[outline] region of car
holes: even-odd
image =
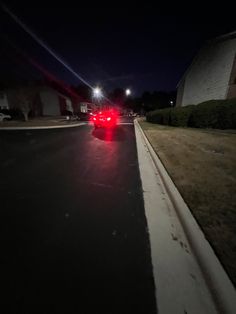
[[[91,116],[92,117],[91,119],[94,124],[95,129],[100,128],[98,127],[108,128],[115,127],[117,124],[117,116],[116,112],[108,110],[104,110],[106,111],[101,111],[93,113]]]
[[[11,120],[11,116],[9,115],[5,115],[7,114],[0,113],[0,122],[8,120]]]
[[[90,113],[86,112],[87,113],[81,112],[79,114],[78,112],[78,116],[77,114],[79,120],[84,121],[89,121],[91,116]]]
[[[74,114],[72,115],[67,115],[66,118],[67,121],[79,121],[80,120],[78,116],[79,115]]]

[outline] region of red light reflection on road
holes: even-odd
[[[114,136],[114,129],[113,128],[111,129],[112,128],[107,128],[105,131],[105,141],[108,141],[109,142],[113,140]]]

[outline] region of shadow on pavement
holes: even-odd
[[[101,140],[106,141],[124,141],[125,139],[125,133],[122,127],[118,126],[117,126],[113,128],[102,128],[94,129],[92,133],[93,136]]]

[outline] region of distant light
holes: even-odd
[[[126,92],[126,96],[129,96],[131,94],[131,90],[130,89],[126,89],[125,94]]]
[[[100,88],[98,87],[97,87],[93,89],[93,93],[94,97],[99,98],[102,96],[102,93]]]
[[[173,105],[173,101],[170,101],[171,107]]]

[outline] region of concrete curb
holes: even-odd
[[[69,128],[81,126],[87,124],[83,122],[82,122],[80,123],[79,123],[71,125],[63,125],[47,126],[37,126],[21,127],[0,127],[0,130],[7,130],[5,131],[12,130],[35,130],[50,129],[54,129]]]
[[[133,122],[140,132],[149,151],[153,161],[159,173],[171,201],[174,207],[185,232],[204,277],[211,293],[215,303],[218,309],[219,313],[232,314],[236,313],[236,292],[233,285],[218,259],[209,243],[206,239],[203,233],[192,214],[167,172],[151,145],[143,131],[137,120]]]

